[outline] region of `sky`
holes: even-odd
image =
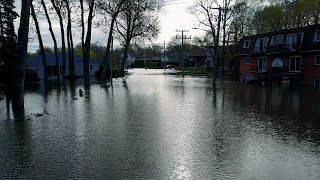
[[[201,34],[205,34],[200,30],[191,29],[197,27],[198,27],[199,24],[197,19],[195,15],[191,14],[188,12],[188,8],[194,4],[194,0],[178,0],[171,3],[169,3],[164,7],[163,11],[160,16],[161,33],[156,41],[161,42],[166,41],[166,42],[170,41],[171,38],[176,36],[180,32],[176,32],[176,30],[187,30],[186,35],[191,35],[192,37],[196,36],[200,36]]]
[[[171,38],[181,33],[175,31],[178,30],[189,30],[185,34],[189,36],[190,34],[192,37],[196,36],[200,36],[204,34],[204,31],[191,29],[198,26],[198,22],[195,16],[188,12],[188,8],[194,4],[194,0],[166,0],[167,2],[160,14],[160,18],[159,16],[161,30],[159,36],[153,40],[153,43],[159,44],[168,43]],[[30,28],[29,43],[28,52],[35,52],[38,48],[38,40],[37,36],[35,32],[35,27],[31,16],[30,19]],[[40,27],[45,48],[46,47],[53,47],[53,42],[49,31],[47,22],[44,20],[40,21]],[[106,33],[100,28],[94,28],[92,34],[92,43],[95,43],[99,45],[106,45],[107,37]],[[58,47],[61,43],[60,27],[57,20],[58,18],[53,14],[51,14],[51,17],[53,25],[53,29],[58,42]],[[80,43],[80,32],[74,32],[74,43],[75,45]],[[16,1],[17,10],[19,13],[19,1]],[[16,27],[18,27],[18,20],[16,20]],[[146,44],[150,44],[150,42],[146,42]]]

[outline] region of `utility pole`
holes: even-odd
[[[178,30],[175,32],[180,32],[182,33],[181,37],[177,35],[176,37],[177,39],[181,39],[182,40],[181,47],[181,53],[180,60],[183,72],[183,76],[184,76],[185,66],[185,62],[183,57],[183,53],[184,41],[186,39],[191,39],[191,36],[188,37],[184,35],[185,32],[189,32],[186,30]]]
[[[111,36],[111,45],[110,60],[110,65],[109,63],[110,67],[109,66],[110,69],[110,82],[112,87],[113,83],[112,85],[113,81],[113,36]]]
[[[164,40],[164,45],[163,56],[164,66],[164,70],[166,67],[166,61],[165,57],[166,49],[166,43]]]

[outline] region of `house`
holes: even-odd
[[[47,65],[46,69],[43,65],[42,60],[42,56],[38,54],[38,55],[29,56],[26,62],[26,67],[37,72],[40,79],[44,79],[44,73],[45,69],[47,70],[48,78],[49,79],[57,79],[59,75],[61,78],[61,73],[63,69],[63,63],[62,56],[60,53],[58,56],[59,62],[59,66],[56,66],[56,62],[55,55],[53,54],[46,54],[46,61]],[[82,57],[78,56],[75,56],[74,62],[75,66],[75,72],[74,70],[75,75],[80,77],[84,75],[83,68],[83,61]],[[99,68],[99,62],[95,61],[97,60],[90,59],[89,68],[90,76],[94,76],[96,72]],[[67,56],[66,63],[66,75],[68,75],[69,65],[69,60]]]
[[[240,43],[237,51],[237,55],[240,59],[240,78],[244,79],[248,77],[270,81],[277,81],[285,83],[309,85],[320,87],[320,25],[313,25],[304,27],[291,29],[287,29],[275,32],[266,33],[243,37]]]
[[[189,54],[189,58],[188,65],[193,66],[199,66],[212,67],[213,50],[208,48],[209,49],[199,49],[194,51],[190,53]]]

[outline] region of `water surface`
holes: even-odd
[[[305,88],[301,89],[273,86],[267,87],[242,85],[237,82],[219,82],[216,89],[212,90],[210,77],[185,77],[170,75],[163,75],[163,70],[155,70],[135,69],[128,78],[115,80],[112,88],[105,84],[92,83],[85,86],[82,80],[62,86],[51,85],[28,88],[25,97],[25,114],[31,118],[23,122],[14,121],[12,112],[7,110],[5,101],[0,101],[0,179],[141,179],[320,179],[320,94],[313,89]],[[38,118],[36,113],[50,112]],[[79,89],[84,90],[84,96],[80,98]]]

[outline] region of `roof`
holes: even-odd
[[[282,35],[284,36],[283,43],[284,45],[288,35],[291,34],[303,33],[303,37],[302,38],[300,51],[305,51],[320,50],[320,42],[316,42],[312,41],[314,40],[315,31],[320,30],[320,25],[318,24],[319,25],[314,25],[297,28],[288,29],[284,29],[279,31],[270,32],[248,36],[244,36],[241,40],[237,49],[237,54],[251,54],[254,48],[256,39],[258,38],[262,38],[267,37],[269,38],[267,46],[265,53],[270,53],[274,52],[278,50],[275,46],[271,46],[270,44],[272,36]],[[245,40],[249,40],[250,42],[250,48],[243,48],[243,44]]]
[[[28,65],[42,65],[42,56],[39,54],[35,55],[33,55],[28,57],[26,63]],[[55,65],[56,63],[56,61],[55,54],[47,53],[46,54],[46,59],[47,65]],[[73,63],[78,64],[82,64],[82,57],[75,55],[74,60],[75,62]],[[63,61],[62,54],[58,54],[58,56],[59,64],[63,65]],[[91,58],[90,59],[90,63],[99,63]],[[69,59],[67,55],[66,60],[66,64],[68,65],[69,63]]]
[[[190,53],[189,56],[190,57],[206,57],[207,55],[207,49],[200,49],[196,50]]]

